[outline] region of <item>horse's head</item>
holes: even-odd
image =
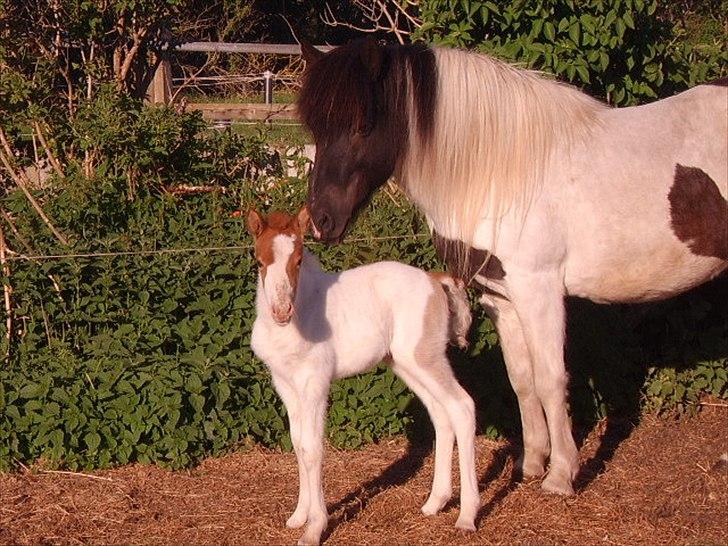
[[[406,109],[400,104],[394,109],[391,78],[386,77],[390,61],[387,50],[371,39],[355,41],[325,54],[302,42],[303,55],[307,62],[307,68],[298,101],[298,109],[304,122],[311,131],[316,143],[316,156],[310,177],[308,202],[315,237],[329,242],[340,241],[351,221],[377,188],[384,184],[393,173],[405,139]]]
[[[289,323],[293,315],[301,263],[303,255],[303,239],[309,225],[309,215],[305,206],[295,217],[277,211],[264,218],[255,210],[250,210],[247,219],[247,227],[254,240],[255,256],[259,266],[259,277],[266,303],[275,322],[281,326]]]

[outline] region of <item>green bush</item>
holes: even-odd
[[[84,26],[72,29],[79,45],[53,57],[54,27],[30,22],[22,2],[12,2],[7,15],[0,14],[1,29],[24,24],[22,33],[0,32],[0,127],[14,152],[7,156],[18,172],[36,162],[37,135],[30,136],[35,121],[41,124],[51,152],[64,167],[32,190],[53,223],[70,240],[67,246],[59,242],[5,172],[0,169],[2,230],[13,252],[58,258],[11,259],[2,283],[12,288],[12,329],[8,338],[4,306],[0,323],[0,391],[0,469],[44,458],[47,464],[73,468],[93,468],[138,461],[182,467],[207,456],[254,442],[273,447],[291,448],[284,410],[270,383],[268,372],[249,350],[256,276],[242,217],[231,213],[252,206],[292,210],[304,201],[305,179],[283,177],[282,152],[269,147],[267,132],[209,131],[198,114],[142,105],[140,78],[114,84],[112,58],[85,63],[78,52],[99,50],[103,40],[116,40],[106,51],[123,50],[129,37],[112,38],[107,27],[117,20],[95,18],[93,35],[83,40]],[[572,404],[577,422],[590,423],[612,410],[637,415],[645,400],[647,409],[693,409],[702,393],[728,398],[725,380],[728,327],[724,293],[716,297],[700,295],[654,308],[636,322],[621,308],[577,308],[569,344],[572,375]],[[549,54],[556,72],[577,79],[587,67],[590,83],[624,89],[623,103],[649,96],[648,92],[600,69],[588,28],[579,30],[579,51],[570,45],[576,3],[544,1],[528,11],[514,3],[465,2],[451,2],[454,12],[465,7],[473,31],[452,26],[448,12],[438,12],[437,25],[422,30],[439,40],[469,46],[471,38],[491,47],[511,48],[513,60],[544,45],[537,64]],[[355,447],[393,433],[428,433],[424,410],[387,368],[382,368],[333,385],[327,435],[336,446]],[[380,192],[343,245],[328,247],[310,244],[327,269],[339,270],[382,259],[395,259],[428,269],[441,269],[421,218],[399,195]],[[480,308],[475,314],[470,352],[452,351],[454,371],[477,402],[480,431],[491,436],[518,431],[518,407],[507,379],[492,325]],[[625,0],[616,10],[624,25],[624,42],[614,43],[629,53],[637,42],[625,14],[653,5]],[[536,22],[558,6],[565,11],[568,28],[539,26]],[[719,65],[696,62],[685,80],[705,77]],[[131,21],[150,4],[115,3]],[[631,81],[651,86],[646,65],[636,63]],[[74,90],[70,98],[60,93],[66,76]],[[45,40],[46,57],[33,50]],[[62,76],[65,58],[75,68]],[[185,186],[209,191],[184,194]],[[620,34],[616,21],[604,31]],[[689,55],[705,56],[696,44]],[[597,10],[599,2],[588,2],[585,9]],[[140,77],[148,60],[139,59]],[[40,21],[54,14],[39,11]],[[519,38],[524,30],[535,39]],[[72,21],[72,10],[61,15]],[[436,2],[423,2],[424,11]]]
[[[76,254],[68,258],[12,260],[9,282],[13,289],[14,331],[9,347],[3,322],[1,351],[10,355],[0,372],[0,469],[39,458],[71,468],[91,468],[136,461],[185,466],[201,457],[252,442],[290,448],[284,412],[263,365],[254,358],[249,348],[249,335],[254,318],[255,264],[240,210],[253,206],[290,210],[304,202],[305,180],[281,178],[280,156],[265,145],[265,135],[242,136],[230,131],[209,133],[194,114],[179,116],[166,108],[144,107],[138,102],[100,93],[92,107],[83,107],[71,127],[81,147],[101,157],[90,178],[82,174],[82,166],[71,163],[66,180],[56,180],[52,190],[38,195],[55,224],[73,243],[69,249],[59,245],[19,191],[11,192],[0,205],[11,215],[17,234],[7,232],[9,246],[35,255]],[[403,432],[410,421],[405,410],[412,398],[388,369],[380,368],[369,374],[337,383],[332,393],[330,436],[335,445],[353,447],[385,435]],[[413,209],[382,195],[370,216],[350,235],[354,244],[314,248],[329,269],[342,269],[366,261],[402,256],[418,266],[436,266],[433,248],[421,237],[422,225]],[[217,191],[176,197],[167,190],[177,183],[214,185]],[[178,253],[156,253],[165,249],[189,249]],[[215,247],[223,250],[188,250]],[[110,120],[112,110],[120,122]]]
[[[673,94],[677,91],[721,75],[728,61],[724,38],[695,45],[678,39],[680,32],[671,20],[659,16],[657,0],[542,0],[534,1],[426,0],[420,3],[420,12],[423,23],[415,37],[431,42],[458,47],[477,48],[501,58],[552,73],[583,88],[590,94],[601,97],[616,105],[630,105]]]

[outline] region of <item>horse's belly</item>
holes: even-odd
[[[717,258],[696,256],[674,246],[658,253],[645,255],[629,260],[623,260],[624,256],[615,256],[600,263],[589,264],[585,263],[567,270],[565,282],[568,295],[581,297],[602,303],[620,303],[654,301],[668,298],[688,290],[705,282],[718,275],[728,267],[728,262]]]

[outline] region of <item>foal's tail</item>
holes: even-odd
[[[449,313],[449,326],[450,342],[464,349],[468,347],[467,337],[472,321],[470,306],[465,288],[465,284],[463,280],[455,278],[446,273],[436,272],[429,273],[442,287],[447,297]]]

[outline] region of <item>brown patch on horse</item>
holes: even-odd
[[[479,275],[494,280],[502,280],[506,274],[499,259],[494,255],[482,250],[469,247],[461,241],[444,238],[434,231],[432,236],[435,249],[437,253],[446,263],[449,271],[456,278],[462,279],[471,284],[475,276]]]
[[[702,169],[676,164],[674,182],[668,195],[670,207],[672,229],[678,239],[687,245],[694,254],[728,260],[728,201],[720,194],[717,184]]]
[[[248,229],[254,239],[255,257],[259,264],[259,269],[264,282],[268,267],[274,261],[273,240],[278,234],[292,237],[294,241],[294,249],[285,267],[295,293],[300,265],[303,253],[303,239],[308,225],[308,213],[304,208],[296,217],[283,212],[277,211],[270,213],[267,217],[263,217],[256,211],[250,211],[248,217]]]

